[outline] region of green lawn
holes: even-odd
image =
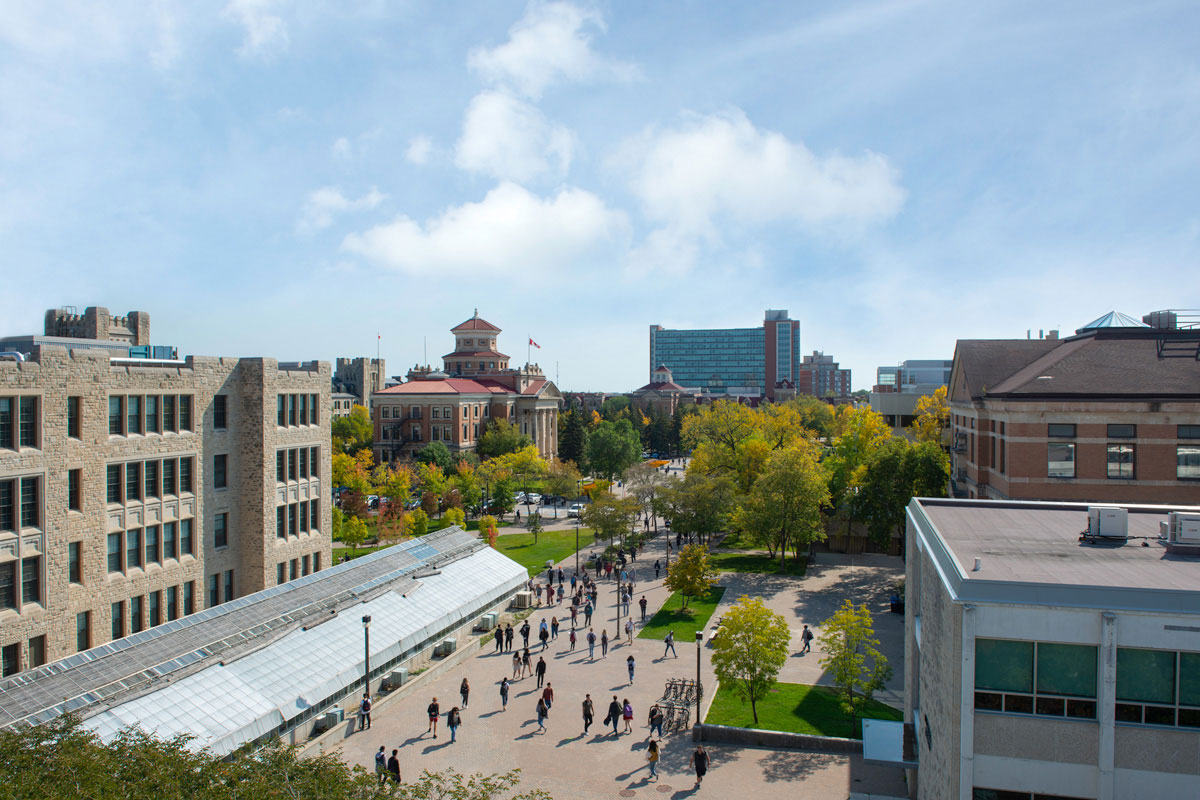
[[[711,724],[847,738],[861,739],[861,716],[856,722],[852,733],[849,717],[843,710],[832,688],[802,684],[777,683],[767,698],[757,703],[759,723],[754,722],[750,704],[739,698],[733,688],[721,685],[705,721]],[[898,721],[903,719],[903,711],[873,700],[863,710],[863,717]]]
[[[639,638],[662,640],[670,630],[674,630],[677,646],[694,641],[694,632],[705,630],[711,617],[725,592],[725,587],[713,586],[706,597],[690,598],[687,610],[682,608],[682,597],[677,593],[672,594],[664,605],[648,622],[639,634]]]
[[[502,534],[497,537],[497,550],[516,561],[527,567],[531,576],[545,571],[545,561],[551,560],[556,563],[575,553],[576,541],[576,530],[567,531],[541,531],[535,545],[533,535],[528,533],[510,534]],[[581,548],[593,542],[592,530],[588,528],[581,528],[578,535]]]
[[[758,573],[767,574],[804,576],[808,560],[803,556],[798,563],[790,555],[785,559],[784,568],[781,572],[778,558],[772,558],[765,554],[745,553],[719,553],[710,553],[710,563],[718,570],[724,572]]]

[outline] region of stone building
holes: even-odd
[[[331,393],[331,398],[332,418],[336,419],[349,416],[354,405],[359,404],[358,399],[355,395],[345,392],[338,392],[336,391]]]
[[[337,358],[332,381],[332,391],[337,394],[348,394],[353,396],[354,402],[370,410],[371,395],[385,387],[386,363],[383,358],[358,358]],[[336,413],[340,408],[335,410],[335,416],[344,416],[349,414],[349,407],[345,407],[346,414]]]
[[[527,364],[520,368],[508,368],[509,357],[496,349],[496,337],[500,329],[480,318],[477,311],[473,317],[452,329],[456,339],[455,351],[443,357],[444,371],[415,367],[407,374],[405,381],[375,393],[372,398],[372,417],[374,421],[374,454],[378,463],[408,458],[431,442],[440,441],[453,453],[473,451],[490,419],[505,419],[533,440],[543,458],[556,458],[558,446],[558,417],[562,395],[537,364]]]
[[[282,364],[267,358],[188,357],[184,360],[114,357],[106,350],[37,344],[26,353],[0,354],[0,637],[4,675],[31,668],[317,570],[329,564],[330,371],[327,363]]]

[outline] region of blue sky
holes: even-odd
[[[1190,2],[571,3],[283,1],[62,3],[9,0],[0,14],[0,335],[40,330],[44,309],[67,305],[150,311],[154,338],[189,353],[272,356],[287,360],[374,354],[378,333],[392,374],[450,351],[449,329],[474,311],[503,328],[501,348],[523,362],[527,335],[543,345],[533,356],[568,390],[628,390],[648,380],[648,327],[757,326],[766,308],[785,308],[802,324],[802,351],[823,350],[854,370],[855,387],[870,387],[876,366],[911,358],[951,357],[956,338],[1014,337],[1039,328],[1072,330],[1104,312],[1200,307],[1200,6]]]

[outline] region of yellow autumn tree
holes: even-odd
[[[909,429],[917,442],[930,442],[943,447],[945,434],[949,421],[950,414],[947,397],[947,386],[943,385],[936,389],[932,395],[925,395],[919,398],[915,407],[916,417]]]

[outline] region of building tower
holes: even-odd
[[[455,337],[455,351],[443,357],[445,374],[454,377],[465,377],[485,375],[508,369],[509,356],[497,351],[497,336],[502,330],[479,317],[477,308],[472,317],[451,329]]]

